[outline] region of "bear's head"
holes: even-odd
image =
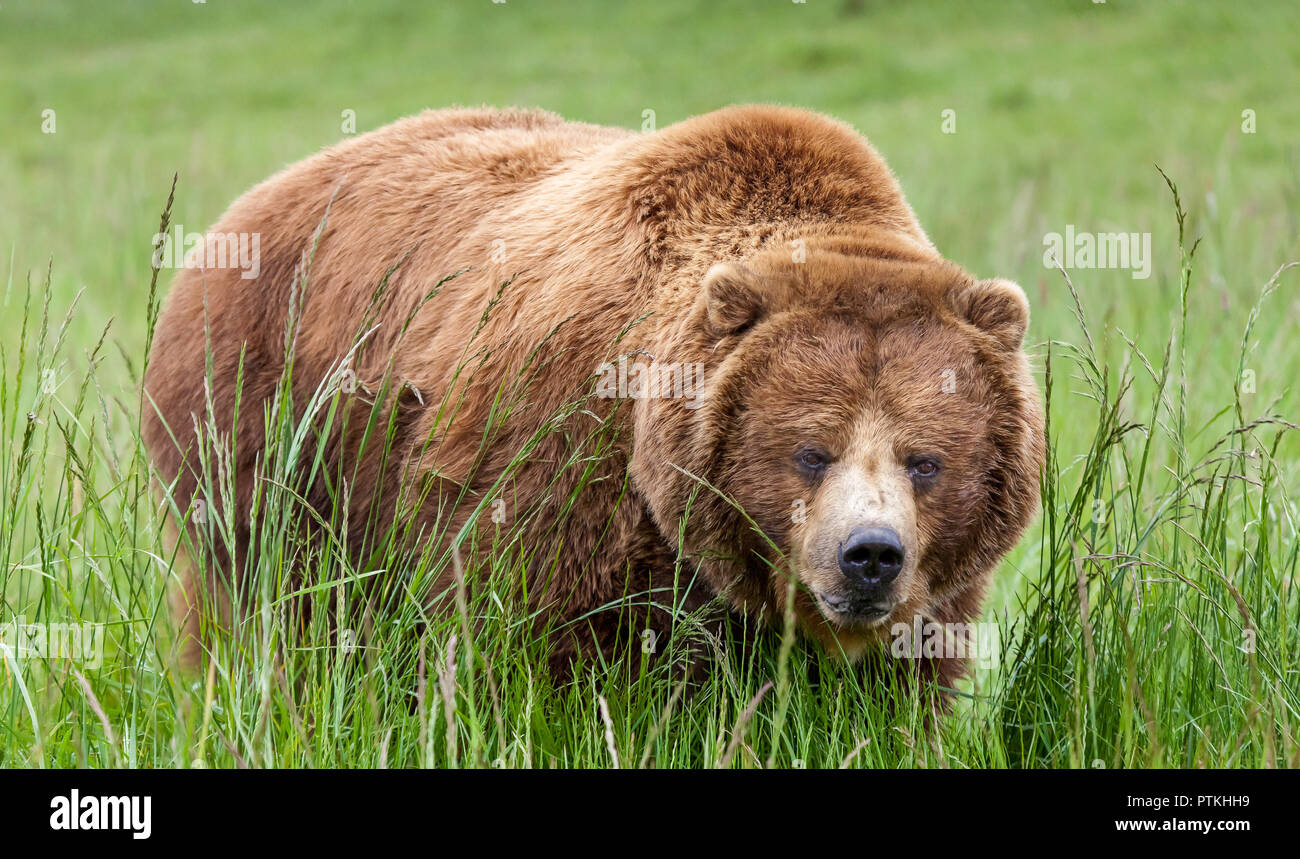
[[[742,262],[713,264],[699,286],[698,301],[677,337],[679,346],[704,364],[701,403],[649,399],[638,404],[632,473],[660,531],[698,560],[702,574],[735,608],[771,618],[784,610],[788,583],[794,579],[795,612],[805,630],[831,648],[853,656],[899,621],[951,612],[955,604],[977,605],[993,567],[1016,542],[1037,511],[1045,447],[1041,405],[1022,346],[1029,308],[1021,288],[1005,280],[978,280],[931,253],[855,254],[837,246],[807,249],[799,262],[783,251],[764,251]]]

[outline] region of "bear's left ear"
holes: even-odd
[[[954,308],[962,318],[978,328],[992,335],[1008,350],[1020,349],[1029,321],[1029,306],[1027,298],[1019,285],[1009,280],[996,278],[977,282],[957,292],[953,300]]]
[[[713,265],[705,275],[701,284],[701,300],[705,305],[705,313],[709,327],[715,335],[720,337],[735,334],[757,322],[765,313],[768,286],[760,275],[740,263],[722,262]]]

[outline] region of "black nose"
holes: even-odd
[[[904,562],[905,550],[897,533],[891,528],[864,528],[856,528],[839,548],[839,563],[843,573],[856,583],[878,586],[892,582],[900,573]]]

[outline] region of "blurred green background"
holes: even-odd
[[[1161,165],[1181,187],[1191,237],[1204,237],[1189,303],[1190,427],[1199,427],[1231,400],[1241,331],[1260,289],[1281,263],[1300,257],[1300,15],[1294,2],[954,2],[685,2],[344,2],[20,2],[0,1],[0,251],[10,280],[0,311],[0,338],[17,340],[17,286],[52,260],[56,316],[84,289],[68,335],[73,344],[91,345],[110,316],[112,349],[99,378],[129,394],[143,344],[151,241],[174,171],[180,175],[172,221],[202,231],[251,183],[343,137],[344,111],[354,111],[358,134],[429,107],[479,104],[540,106],[578,120],[640,128],[649,109],[659,127],[733,102],[779,102],[823,111],[855,124],[885,155],[939,250],[980,276],[1008,276],[1024,284],[1034,308],[1030,342],[1080,338],[1063,280],[1042,262],[1044,233],[1063,230],[1152,232],[1155,266],[1150,280],[1135,280],[1123,269],[1073,272],[1090,319],[1109,322],[1158,358],[1178,315],[1178,250],[1171,196],[1154,166]],[[1257,327],[1250,364],[1258,379],[1254,402],[1294,415],[1293,381],[1300,372],[1300,302],[1293,284],[1284,284]],[[1085,441],[1091,426],[1056,424],[1065,454]],[[955,111],[955,134],[942,132],[946,110]],[[1243,131],[1243,111],[1254,111],[1254,133]],[[54,134],[43,133],[47,110],[54,111]],[[1123,342],[1103,336],[1103,355]]]
[[[117,336],[137,336],[152,233],[173,171],[181,174],[174,220],[201,231],[250,183],[341,138],[342,111],[355,110],[358,133],[428,107],[480,104],[542,106],[574,119],[639,128],[648,109],[660,126],[730,103],[764,101],[807,106],[852,122],[882,150],[939,249],[979,274],[1017,277],[1033,291],[1041,337],[1056,334],[1057,278],[1041,264],[1043,232],[1064,229],[1153,231],[1157,253],[1170,252],[1173,223],[1157,162],[1179,182],[1201,232],[1233,240],[1206,244],[1204,303],[1211,325],[1238,325],[1242,296],[1252,293],[1284,257],[1297,255],[1300,137],[1300,14],[1295,3],[945,2],[908,4],[842,0],[615,3],[470,0],[466,2],[85,2],[4,0],[0,5],[0,236],[17,278],[54,258],[56,281],[65,295],[84,285],[89,308],[119,317]],[[1125,272],[1100,271],[1087,279],[1089,306],[1100,309],[1134,291],[1132,328],[1168,309],[1170,266],[1136,283]],[[955,110],[957,133],[941,133],[941,111]],[[1242,133],[1242,111],[1256,111],[1256,134]],[[55,110],[56,134],[42,134],[44,110]]]

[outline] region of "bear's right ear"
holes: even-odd
[[[765,312],[764,284],[760,275],[739,263],[722,262],[712,266],[704,276],[701,290],[708,324],[714,334],[719,337],[737,334],[757,322]]]
[[[1029,321],[1029,306],[1027,298],[1019,285],[1009,280],[995,278],[978,282],[960,291],[956,296],[954,302],[955,309],[970,323],[993,336],[1004,347],[1009,350],[1020,349]]]

